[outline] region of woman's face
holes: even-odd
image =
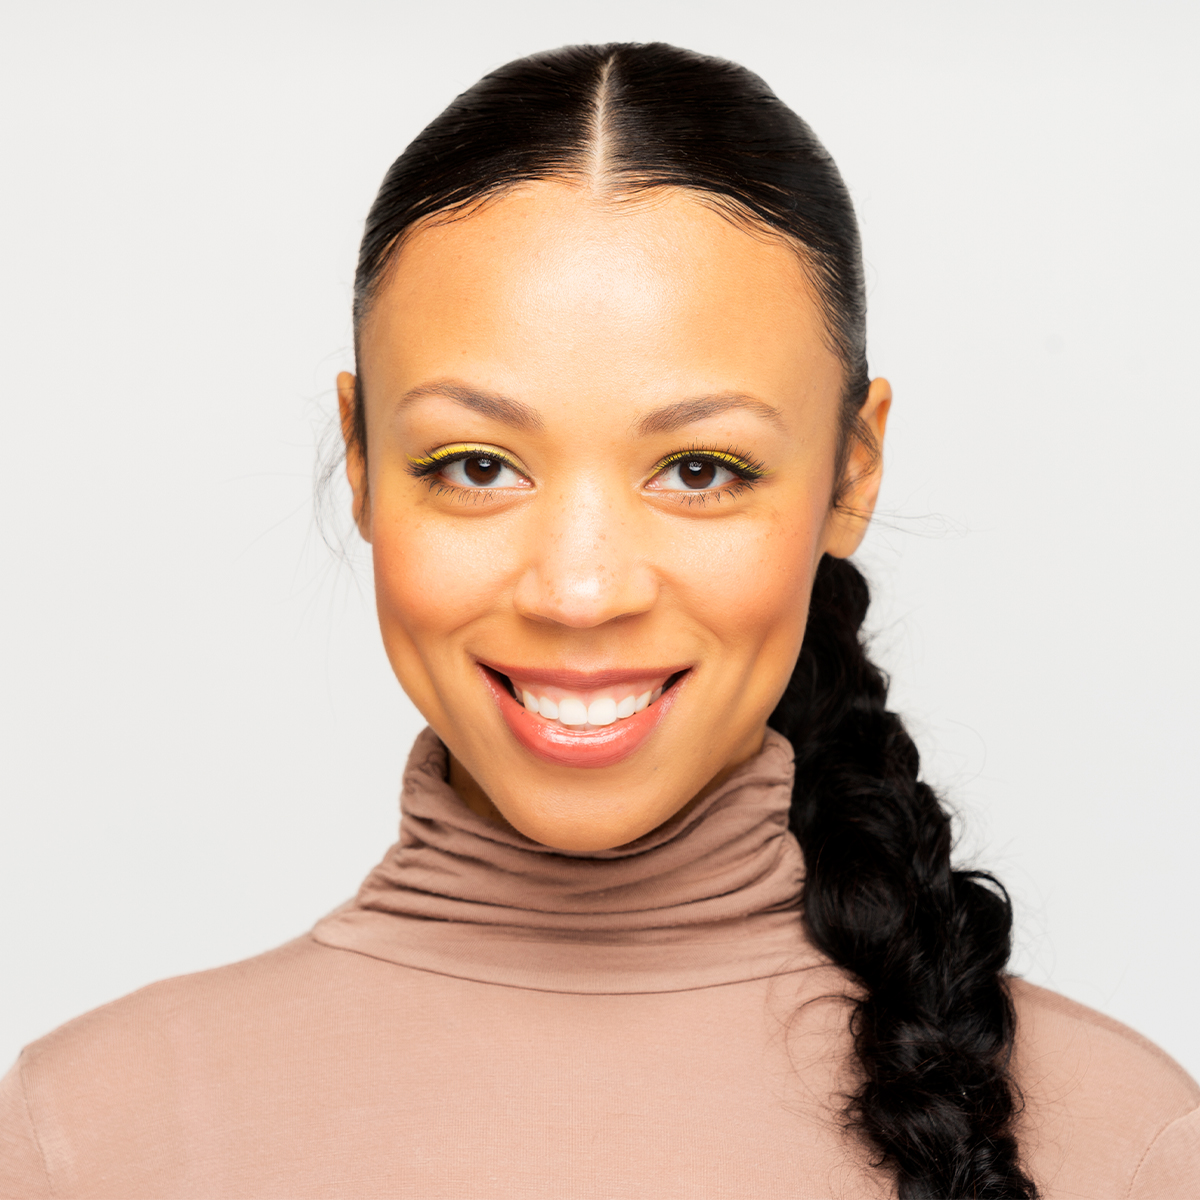
[[[361,331],[359,393],[365,400],[368,454],[347,460],[359,526],[373,548],[378,612],[386,651],[400,683],[451,752],[451,783],[474,809],[552,847],[590,851],[622,845],[655,828],[757,751],[800,649],[814,570],[822,554],[849,555],[860,540],[879,482],[861,447],[852,452],[848,474],[860,477],[845,500],[859,515],[831,509],[843,368],[827,344],[820,311],[792,247],[743,230],[678,188],[613,203],[566,183],[527,185],[460,220],[418,232],[406,242]],[[862,415],[881,437],[888,403],[887,384],[876,380]],[[356,380],[339,377],[344,417],[349,413]]]

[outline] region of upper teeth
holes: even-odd
[[[514,688],[520,696],[527,710],[571,727],[589,726],[602,727],[641,711],[662,694],[662,683],[655,681],[645,681],[639,684],[621,686],[601,692],[572,692],[565,689],[522,684],[513,679]]]

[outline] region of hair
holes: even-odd
[[[886,708],[888,680],[866,655],[862,631],[870,596],[864,577],[848,560],[824,557],[816,572],[803,644],[790,681],[769,723],[793,742],[796,770],[789,822],[807,862],[801,915],[814,945],[845,970],[857,985],[850,1022],[860,1082],[846,1103],[846,1116],[869,1142],[875,1167],[893,1174],[901,1197],[1037,1197],[1036,1187],[1020,1166],[1014,1128],[1020,1097],[1009,1071],[1016,1021],[1004,973],[1011,949],[1012,906],[1002,886],[988,873],[952,869],[950,817],[919,773],[919,754],[898,716]],[[614,202],[659,187],[683,188],[751,231],[779,236],[794,244],[820,303],[829,342],[844,366],[836,490],[830,504],[841,504],[849,449],[855,439],[877,450],[858,416],[869,384],[865,346],[865,295],[859,234],[850,196],[831,157],[806,124],[755,75],[733,63],[658,43],[569,47],[513,61],[482,78],[423,130],[388,171],[366,221],[354,287],[355,341],[405,237],[421,226],[467,216],[480,204],[533,180],[571,180]],[[367,454],[361,381],[346,436],[350,450]]]

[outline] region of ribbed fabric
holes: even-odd
[[[762,751],[702,802],[633,844],[602,853],[557,853],[474,816],[445,783],[445,750],[429,730],[417,740],[405,775],[401,836],[352,901],[295,942],[243,963],[157,984],[79,1018],[31,1046],[0,1085],[0,1196],[149,1198],[296,1197],[527,1198],[542,1200],[883,1197],[895,1191],[840,1119],[842,1093],[854,1086],[845,977],[806,942],[798,916],[803,860],[787,825],[792,769],[790,744],[771,733]],[[1021,1138],[1032,1171],[1047,1197],[1200,1197],[1200,1088],[1165,1054],[1115,1022],[1038,988],[1013,981],[1020,1028],[1014,1068],[1027,1099]]]
[[[678,990],[751,980],[824,963],[803,937],[798,916],[804,861],[787,827],[792,771],[791,744],[772,730],[760,755],[692,809],[632,843],[614,850],[578,854],[555,851],[490,823],[469,810],[446,783],[446,750],[428,729],[415,743],[405,774],[401,838],[366,880],[353,904],[318,924],[313,935],[323,944],[365,953],[402,965],[492,983],[554,991],[613,993]]]

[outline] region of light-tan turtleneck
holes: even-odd
[[[797,910],[804,863],[786,824],[792,772],[789,743],[771,733],[762,751],[696,807],[627,847],[573,855],[548,849],[474,815],[445,783],[445,750],[428,730],[417,740],[405,775],[401,837],[352,901],[292,943],[246,962],[153,985],[75,1020],[28,1048],[0,1086],[0,1197],[204,1198],[357,1197],[693,1200],[700,1197],[883,1197],[895,1191],[842,1121],[840,1095],[853,1087],[845,980],[804,938]],[[1014,1067],[1026,1098],[1021,1145],[1045,1197],[1200,1197],[1200,1088],[1162,1052],[1117,1023],[1034,986],[1013,981],[1020,1028]]]

